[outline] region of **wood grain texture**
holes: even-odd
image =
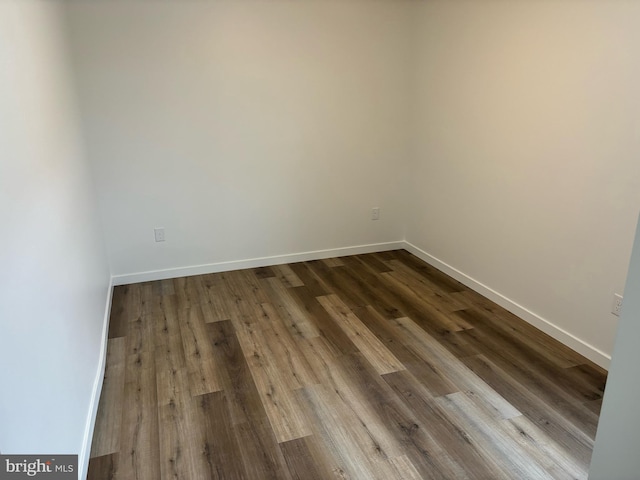
[[[290,332],[293,337],[310,338],[319,336],[319,331],[315,324],[304,311],[304,307],[297,302],[295,298],[285,286],[281,280],[276,278],[270,278],[266,285],[273,303],[276,308],[283,323]]]
[[[116,337],[108,340],[106,364],[102,392],[94,430],[100,434],[95,435],[92,444],[91,457],[97,457],[118,452],[120,448],[120,430],[122,423],[122,408],[109,408],[109,405],[122,405],[124,398],[125,374],[125,337]]]
[[[205,319],[201,306],[195,306],[186,309],[179,313],[178,319],[183,345],[183,350],[189,376],[189,388],[193,396],[219,391],[221,387],[221,382],[212,352],[211,346],[206,334]]]
[[[267,340],[270,336],[260,327],[247,322],[242,322],[232,319],[233,325],[237,332],[240,344],[250,369],[251,374],[258,391],[276,438],[280,442],[302,437],[310,434],[305,418],[298,403],[293,396],[293,391],[290,372],[279,368],[278,360]]]
[[[358,349],[374,367],[379,374],[389,373],[405,369],[401,363],[384,345],[353,313],[336,295],[318,297],[318,300],[325,309],[332,317],[337,324],[342,328]]]
[[[403,250],[141,283],[114,288],[105,376],[93,439],[88,478],[93,479],[475,479],[586,479],[607,373],[538,330]]]
[[[303,286],[304,284],[301,279],[297,276],[290,266],[285,264],[273,267],[277,277],[282,283],[285,287],[289,288],[294,287]]]
[[[98,478],[106,480],[114,480],[122,477],[119,476],[117,470],[119,461],[118,460],[118,453],[111,454],[100,456],[92,456],[89,461],[87,478]]]
[[[126,356],[124,400],[121,406],[122,412],[122,420],[117,472],[122,478],[143,479],[156,479],[160,477],[160,460],[158,418],[158,406],[156,388],[156,372],[154,358],[149,352]]]
[[[245,478],[289,478],[284,458],[269,423],[260,395],[251,375],[249,366],[244,356],[231,321],[208,324],[209,335],[217,362],[223,374],[223,390],[229,399],[227,404],[229,409],[235,437],[241,448],[241,457],[233,460],[241,463],[246,474]]]

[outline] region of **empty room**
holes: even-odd
[[[636,370],[640,360],[640,237],[636,236],[640,197],[640,2],[628,0],[5,0],[0,3],[0,357],[0,478],[25,478],[154,479],[640,479],[640,390]]]

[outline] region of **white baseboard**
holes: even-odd
[[[196,275],[298,262],[399,249],[405,249],[431,265],[496,303],[589,359],[603,368],[608,369],[611,359],[609,355],[507,297],[409,242],[403,241],[390,242],[355,246],[241,260],[223,262],[119,275],[112,277],[112,285],[120,285]]]
[[[384,243],[370,244],[332,249],[311,251],[299,253],[223,262],[192,266],[119,275],[113,277],[114,285],[121,285],[189,276],[260,267],[345,256],[378,252],[405,248],[405,241],[397,241]]]
[[[605,369],[609,368],[611,357],[607,354],[577,337],[560,327],[484,284],[410,243],[405,241],[404,248],[411,253],[477,292],[531,324]]]
[[[108,336],[108,331],[111,308],[114,283],[113,277],[111,277],[109,284],[104,317],[98,367],[93,387],[92,395],[89,408],[89,412],[85,428],[82,449],[79,458],[78,472],[80,480],[83,480],[87,478],[89,460],[91,451],[91,446],[99,402],[102,389],[106,365],[106,359]]]

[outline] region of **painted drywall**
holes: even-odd
[[[117,276],[170,269],[154,276],[183,272],[182,268],[242,260],[397,241],[402,239],[403,185],[408,144],[408,10],[395,2],[71,2],[67,11],[88,147],[96,172],[112,272]],[[154,243],[153,227],[165,227],[166,242]],[[371,207],[381,207],[380,221],[371,221]]]
[[[612,348],[617,319],[610,312],[613,294],[623,289],[640,199],[640,55],[640,3],[628,1],[538,1],[532,2],[475,1],[431,2],[415,4],[414,26],[416,55],[411,185],[409,189],[406,239],[415,246],[503,296],[543,321],[536,324],[562,338],[579,339],[571,344],[604,365]]]
[[[603,402],[589,474],[589,480],[636,480],[640,471],[640,457],[637,452],[640,441],[640,416],[638,412],[640,401],[640,382],[638,382],[637,367],[640,363],[640,350],[638,346],[640,339],[640,221],[638,225],[625,290],[625,300],[616,339]]]
[[[99,371],[102,336],[110,275],[90,173],[84,156],[75,99],[70,76],[60,10],[53,1],[0,1],[0,172],[0,266],[0,451],[6,454],[80,454],[90,421],[95,382]]]
[[[230,265],[303,258],[321,251],[340,252],[353,246],[388,245],[405,237],[410,248],[606,367],[618,319],[610,313],[612,294],[623,289],[635,218],[640,204],[639,57],[630,46],[639,44],[640,3],[630,1],[444,2],[186,2],[69,2],[67,9],[74,65],[88,149],[95,170],[112,271],[122,282],[215,270]],[[166,242],[154,243],[153,227],[166,228]],[[370,208],[381,206],[381,221],[370,221]]]

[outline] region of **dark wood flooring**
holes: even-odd
[[[586,479],[607,372],[510,313],[403,250],[174,279],[115,287],[109,333],[106,373],[97,418],[89,468],[89,479],[434,479]]]

